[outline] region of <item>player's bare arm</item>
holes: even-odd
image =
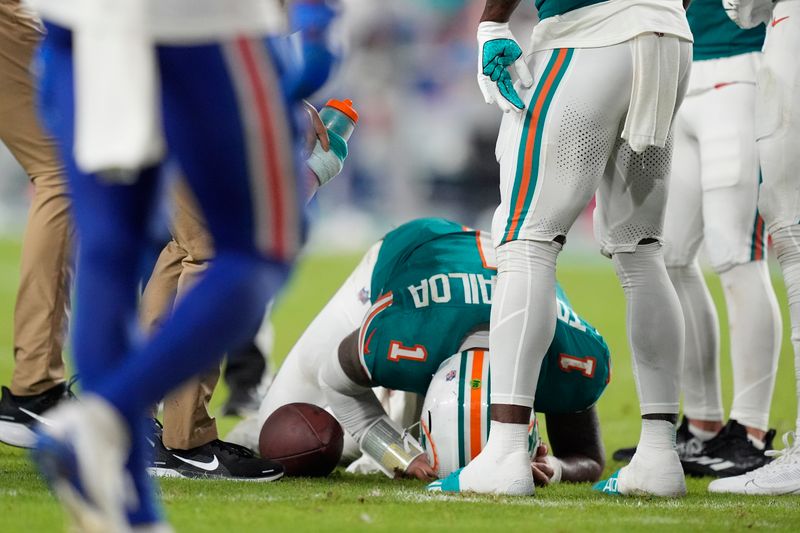
[[[481,22],[489,21],[494,22],[508,22],[511,15],[519,4],[519,0],[487,0],[485,6],[483,13],[481,17]]]
[[[547,431],[552,450],[553,457],[558,460],[561,481],[581,482],[596,481],[600,478],[605,464],[605,454],[596,406],[582,412],[561,414],[546,414]],[[533,463],[534,471],[534,477],[538,482],[537,468],[541,469],[539,462],[550,468],[551,472],[548,482],[552,477],[554,468],[550,461],[539,458],[538,453]]]
[[[355,330],[340,343],[338,354],[339,362],[345,374],[355,383],[366,387],[370,387],[374,386],[372,382],[360,362],[358,351],[358,342],[359,330]]]

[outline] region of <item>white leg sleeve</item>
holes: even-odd
[[[722,402],[719,367],[719,356],[720,344],[719,321],[715,306],[698,263],[696,260],[686,266],[673,266],[666,269],[678,296],[684,316],[685,334],[685,352],[682,375],[683,379],[684,413],[690,419],[714,421],[722,421],[724,417]]]
[[[796,427],[800,435],[800,226],[794,225],[776,231],[772,236],[775,249],[783,272],[787,293],[790,313],[791,327],[791,339],[794,351],[796,386],[798,398],[798,407]]]
[[[683,362],[684,324],[679,300],[666,271],[660,244],[637,245],[635,252],[614,253],[613,261],[626,296],[627,308],[627,331],[633,357],[633,370],[640,402],[641,414],[677,414],[679,409],[680,376]]]
[[[754,261],[738,265],[720,274],[727,304],[734,383],[734,396],[730,417],[743,425],[763,430],[768,430],[770,407],[774,387],[780,348],[782,324],[777,302],[769,276],[768,267],[765,261]]]
[[[532,407],[542,361],[555,333],[556,321],[555,279],[556,259],[562,245],[555,242],[545,242],[519,240],[508,242],[497,249],[498,275],[492,303],[490,330],[490,362],[492,374],[491,404],[508,404]]]

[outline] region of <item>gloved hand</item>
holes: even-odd
[[[479,47],[478,83],[487,104],[496,103],[505,112],[513,111],[521,112],[525,107],[514,86],[508,67],[513,66],[520,83],[527,88],[533,84],[533,79],[523,57],[522,51],[509,28],[508,23],[488,22],[481,22],[478,28],[477,36]]]
[[[729,18],[740,27],[744,29],[749,29],[757,26],[762,23],[767,23],[771,19],[774,5],[774,0],[722,0],[723,6]]]

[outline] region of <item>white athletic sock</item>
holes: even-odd
[[[493,454],[499,457],[518,451],[523,451],[527,452],[529,435],[528,428],[528,424],[519,424],[498,422],[493,420],[490,424],[490,435],[484,448],[481,453],[486,453]]]
[[[641,414],[678,414],[679,405],[680,381],[683,359],[684,337],[684,324],[679,300],[666,271],[660,244],[638,245],[635,253],[618,253],[613,256],[614,265],[625,292],[627,305],[627,330],[633,358],[633,370],[640,402]]]
[[[637,450],[629,464],[621,469],[618,478],[618,490],[624,494],[646,494],[671,497],[681,496],[686,493],[685,479],[679,458],[676,451],[675,438],[676,440],[675,425],[668,421],[643,419],[640,439]]]
[[[781,229],[773,233],[772,237],[778,260],[782,269],[787,292],[791,323],[791,339],[794,350],[795,371],[798,406],[796,425],[797,433],[800,434],[800,228],[796,225]]]
[[[532,407],[542,361],[555,333],[556,321],[555,277],[556,259],[561,247],[558,243],[519,240],[508,242],[497,249],[498,275],[493,295],[490,324],[490,363],[492,370],[491,404],[508,404]]]
[[[528,424],[503,423],[492,420],[490,428],[490,435],[485,447],[458,475],[461,490],[483,493],[518,495],[529,495],[534,493],[534,485],[527,446],[528,442]]]
[[[702,429],[695,426],[690,422],[688,428],[691,434],[700,441],[705,442],[710,440],[715,437],[718,433],[717,431],[707,430]]]
[[[676,430],[675,425],[670,422],[663,420],[656,420],[642,419],[642,424],[639,443],[637,447],[637,454],[640,449],[643,453],[656,452],[672,451],[676,449]]]
[[[730,344],[734,383],[734,396],[729,417],[744,425],[762,430],[768,429],[770,408],[774,387],[780,348],[782,324],[777,302],[769,276],[768,267],[765,261],[755,261],[735,266],[720,275],[727,305],[730,334]]]
[[[685,415],[691,419],[723,421],[724,415],[721,394],[719,366],[720,335],[719,330],[719,321],[715,306],[698,263],[695,261],[688,266],[668,266],[667,271],[678,296],[684,316],[685,332],[685,350],[682,377],[683,407]]]

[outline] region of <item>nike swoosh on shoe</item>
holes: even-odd
[[[171,454],[176,458],[188,464],[209,472],[216,470],[219,466],[218,458],[214,455],[212,460],[209,462],[194,461],[194,460],[184,458],[175,454]]]
[[[19,410],[38,422],[44,425],[51,425],[50,420],[23,407],[18,407]]]

